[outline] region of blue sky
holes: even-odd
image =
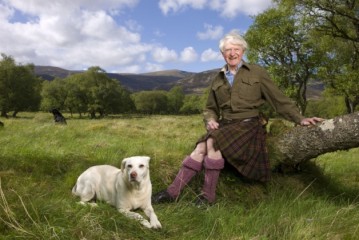
[[[54,66],[72,70],[84,70],[92,66],[99,66],[108,72],[127,73],[143,73],[175,69],[192,72],[199,72],[221,67],[224,63],[218,49],[218,41],[226,33],[233,29],[237,29],[244,33],[252,23],[251,15],[259,14],[272,5],[271,0],[119,0],[0,0],[0,35],[1,39],[0,52],[13,57],[17,63]]]

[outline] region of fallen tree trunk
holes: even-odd
[[[296,167],[299,164],[314,158],[322,154],[339,150],[347,150],[353,148],[359,147],[359,112],[336,117],[311,126],[299,126],[287,129],[274,135],[270,129],[267,140],[269,144],[267,144],[272,167],[276,168],[280,165]]]

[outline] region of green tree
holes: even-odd
[[[179,112],[183,114],[192,114],[201,113],[204,107],[201,101],[201,96],[197,95],[186,95],[182,106]]]
[[[340,0],[300,0],[295,2],[300,13],[307,19],[308,25],[312,30],[317,32],[315,37],[317,41],[321,39],[322,46],[327,53],[328,60],[321,70],[322,77],[327,83],[328,87],[333,88],[337,95],[343,96],[348,113],[352,113],[359,104],[359,49],[359,0],[348,0],[344,1]]]
[[[321,116],[321,117],[329,119],[338,116],[346,114],[346,108],[343,99],[343,97],[336,94],[330,89],[326,89],[323,93],[321,98],[318,100],[308,100],[307,114],[313,116]]]
[[[294,100],[302,113],[305,113],[307,102],[306,94],[308,81],[313,77],[321,60],[322,56],[315,43],[308,35],[303,19],[299,18],[293,5],[289,4],[279,3],[276,8],[272,8],[257,16],[247,32],[245,36],[249,44],[248,59],[261,65],[267,68],[273,79],[285,93],[288,96]]]
[[[13,111],[12,117],[16,117],[17,113],[21,111],[34,111],[38,110],[41,98],[40,94],[41,88],[41,80],[37,78],[34,72],[34,65],[30,64],[26,65],[17,65],[14,59],[10,56],[6,56],[5,54],[1,54],[2,58],[0,62],[0,102],[1,116],[8,117],[7,112]]]
[[[204,108],[207,101],[208,96],[210,89],[210,87],[208,87],[204,89],[202,94],[200,95],[186,95],[184,101],[183,105],[180,110],[180,113],[187,114],[202,113]]]
[[[151,114],[167,113],[168,109],[167,108],[167,104],[168,100],[167,93],[164,91],[140,91],[142,92],[135,93],[131,95],[132,97],[137,111],[142,113]]]
[[[59,110],[64,110],[65,108],[65,100],[67,96],[67,93],[65,85],[65,80],[58,78],[53,79],[55,80],[49,81],[44,81],[42,84],[42,88],[41,95],[42,99],[41,104],[41,110],[48,111],[55,108]]]
[[[303,16],[306,16],[307,20],[311,23],[312,27],[323,35],[332,36],[332,37],[345,40],[357,46],[359,42],[359,1],[357,0],[296,0],[295,3]],[[355,49],[355,54],[358,55],[359,51],[359,47]],[[294,0],[286,0],[292,2]]]
[[[105,71],[98,67],[91,67],[85,72],[71,75],[64,79],[56,79],[50,82],[44,83],[42,94],[43,98],[42,103],[42,109],[46,109],[56,108],[69,110],[72,115],[76,111],[81,117],[83,113],[89,113],[91,118],[95,118],[97,112],[101,118],[107,114],[128,112],[135,108],[128,91],[120,85],[118,81],[109,78]]]
[[[131,92],[121,85],[116,81],[118,90],[120,96],[119,97],[120,101],[113,104],[117,104],[119,109],[117,110],[119,111],[113,113],[123,113],[134,112],[135,110],[135,105],[131,97]]]
[[[83,74],[75,74],[66,78],[64,87],[65,87],[67,93],[64,104],[66,108],[70,111],[71,115],[75,112],[77,112],[80,116],[81,117],[83,113],[87,113],[88,98],[87,95],[86,87],[84,84],[84,80]]]
[[[68,77],[66,86],[69,93],[66,100],[66,104],[70,111],[76,111],[80,113],[84,111],[88,112],[91,118],[95,118],[97,112],[101,118],[110,113],[119,113],[127,111],[133,106],[129,92],[124,89],[117,80],[110,79],[104,70],[96,66],[88,69],[86,72],[73,75]]]
[[[167,93],[168,103],[168,110],[169,112],[174,114],[178,114],[184,102],[185,95],[182,87],[180,86],[176,86],[172,88],[171,88],[169,92]]]
[[[327,43],[322,45],[323,49],[327,49],[328,55],[327,60],[323,62],[322,66],[319,70],[319,75],[323,80],[326,84],[327,89],[331,90],[333,96],[342,96],[345,104],[347,113],[353,113],[359,105],[359,69],[354,66],[357,65],[353,63],[353,52],[351,47],[346,44],[343,40],[337,40],[333,41],[333,37],[326,37],[322,39]]]
[[[116,113],[128,111],[133,105],[129,94],[125,89],[121,87],[118,81],[109,78],[105,71],[99,67],[95,66],[88,69],[84,74],[85,85],[87,90],[87,107],[90,114],[93,119],[97,111],[100,115],[102,117],[110,113]]]
[[[97,95],[99,104],[102,106],[99,111],[100,115],[103,116],[110,113],[121,113],[128,112],[134,109],[134,105],[130,97],[130,93],[126,89],[121,86],[117,80],[109,79],[103,84],[99,85],[99,87]]]

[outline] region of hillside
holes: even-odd
[[[186,94],[202,94],[204,89],[209,86],[211,80],[220,69],[214,69],[198,73],[188,72],[177,70],[171,70],[152,72],[142,74],[116,73],[107,73],[110,78],[118,80],[124,87],[133,92],[148,90],[168,90],[177,85],[182,86]],[[78,73],[81,71],[73,71],[51,66],[35,66],[35,74],[47,80],[52,80],[56,77],[60,78],[64,78],[72,74]],[[316,82],[308,83],[307,96],[310,99],[319,99],[324,88],[323,82]]]
[[[179,80],[196,74],[194,73],[177,70],[169,70],[167,71],[163,71],[153,72],[142,74],[135,74],[123,73],[119,74],[113,73],[107,73],[110,78],[118,80],[121,84],[129,90],[133,92],[141,91],[146,90],[168,90],[177,84]],[[46,80],[52,80],[55,78],[65,78],[72,74],[78,73],[81,71],[73,71],[51,66],[35,66],[35,74],[40,77]]]
[[[211,81],[215,76],[219,70],[220,69],[215,69],[207,71],[206,71],[188,76],[179,80],[177,84],[183,86],[185,93],[202,94],[203,90],[208,87]]]

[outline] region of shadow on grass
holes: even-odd
[[[330,175],[325,173],[323,169],[317,165],[314,161],[309,161],[300,165],[300,170],[296,172],[288,173],[284,174],[278,173],[274,174],[274,178],[277,178],[277,184],[288,184],[290,179],[300,182],[307,187],[306,191],[309,191],[313,195],[331,201],[336,204],[346,203],[344,204],[353,203],[359,203],[359,188],[351,186],[348,183],[347,185]],[[279,179],[283,182],[278,183]]]
[[[276,194],[281,194],[294,199],[303,195],[309,195],[323,199],[325,201],[330,201],[336,204],[342,204],[346,205],[349,203],[359,203],[359,188],[347,186],[338,180],[329,175],[324,173],[322,169],[313,162],[307,162],[301,166],[301,170],[296,172],[283,174],[284,173],[272,173],[272,180],[266,184],[246,179],[242,176],[232,166],[226,166],[221,173],[217,189],[217,200],[221,202],[225,202],[229,204],[240,204],[248,208],[255,207],[261,202],[273,197]],[[202,173],[194,178],[184,190],[180,198],[184,201],[193,202],[200,193],[203,184],[204,174]]]

